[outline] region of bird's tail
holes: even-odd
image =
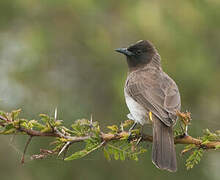
[[[165,169],[172,172],[178,171],[177,170],[176,154],[174,144],[173,132],[172,127],[169,127],[167,126],[156,117],[155,116],[153,123],[153,142],[152,157],[152,161],[156,166],[157,167],[161,169]]]

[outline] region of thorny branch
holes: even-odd
[[[58,137],[63,138],[72,143],[79,142],[86,140],[90,138],[90,136],[85,136],[79,137],[67,136],[58,131],[50,132],[42,132],[30,129],[26,129],[26,128],[21,127],[17,129],[18,131],[23,132],[31,137],[39,136],[40,137]],[[175,144],[193,144],[201,148],[208,149],[214,149],[217,147],[215,146],[220,146],[220,142],[218,141],[214,142],[210,142],[206,144],[202,144],[202,140],[188,135],[179,135],[174,138]],[[123,131],[121,132],[116,134],[106,133],[101,132],[101,139],[106,142],[114,140],[118,140],[129,136],[129,132],[127,131]],[[151,135],[143,134],[142,135],[142,141],[146,141],[151,142],[153,141],[153,137]],[[0,116],[0,119],[5,120],[6,120],[4,117]],[[0,123],[0,126],[4,126],[4,124]],[[138,136],[134,137],[137,138],[138,138]]]
[[[41,149],[39,155],[33,155],[32,158],[35,159],[43,158],[49,155],[56,154],[60,155],[64,151],[64,157],[66,152],[70,145],[77,142],[83,142],[88,140],[92,138],[93,134],[89,133],[81,135],[74,136],[59,129],[55,126],[51,125],[51,122],[48,121],[48,126],[52,128],[46,132],[38,130],[34,130],[33,128],[28,128],[20,125],[20,120],[19,124],[15,126],[16,130],[14,134],[21,133],[30,136],[25,146],[24,151],[21,162],[24,163],[24,158],[27,148],[33,137],[49,137],[60,138],[64,142],[62,146],[56,150],[49,150]],[[200,138],[195,138],[187,134],[187,128],[191,120],[190,113],[185,113],[177,112],[177,114],[182,123],[184,127],[182,127],[183,133],[176,136],[174,140],[175,144],[184,144],[193,145],[199,149],[216,149],[220,147],[220,143],[219,139],[217,140],[203,142],[205,141]],[[98,135],[101,141],[101,143],[93,149],[96,149],[101,147],[112,141],[122,140],[127,138],[131,135],[129,131],[125,131],[123,127],[120,130],[114,127],[114,126],[109,126],[113,131],[106,133],[99,131]],[[10,116],[4,115],[5,116],[0,115],[0,127],[5,127],[9,124],[16,121],[12,117],[16,115],[10,114]],[[131,140],[136,140],[141,138],[141,141],[145,141],[152,142],[153,138],[151,135],[138,133],[133,133]],[[90,123],[90,128],[92,129],[93,124],[92,119],[88,122]],[[57,111],[55,111],[55,117],[52,123],[56,122]],[[192,149],[189,148],[190,149],[182,152],[187,152]],[[15,114],[18,112],[14,113]],[[91,151],[93,150],[88,150]]]

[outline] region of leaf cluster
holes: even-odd
[[[200,162],[203,155],[206,149],[204,145],[205,145],[211,142],[220,142],[220,132],[219,130],[215,132],[211,132],[211,131],[207,129],[205,130],[204,131],[203,136],[199,138],[203,141],[201,141],[201,145],[197,146],[199,145],[192,144],[185,146],[184,150],[182,151],[182,155],[183,154],[190,151],[191,153],[189,157],[187,158],[186,162],[185,166],[186,165],[187,170],[191,169],[197,164]],[[220,147],[220,146],[217,145],[215,148],[215,149],[219,149]]]
[[[205,151],[201,148],[197,149],[195,149],[187,159],[186,162],[185,166],[186,165],[187,170],[191,169],[197,164],[200,162],[204,152]]]
[[[112,158],[116,160],[120,160],[119,159],[123,161],[126,159],[130,159],[133,160],[138,161],[138,156],[141,154],[146,152],[147,150],[141,146],[137,146],[134,141],[133,143],[132,141],[130,142],[127,140],[122,140],[118,141],[113,141],[109,143],[105,146],[103,151],[104,153],[105,158],[110,161]]]

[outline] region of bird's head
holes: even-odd
[[[153,57],[157,52],[155,48],[151,42],[147,40],[141,40],[133,44],[126,48],[120,48],[116,49],[116,51],[125,55],[126,55],[129,68],[135,68],[140,66],[144,66],[149,63],[152,59]]]

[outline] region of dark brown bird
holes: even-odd
[[[125,99],[130,112],[127,118],[134,120],[136,125],[138,122],[142,125],[149,123],[153,123],[153,138],[152,157],[152,161],[158,168],[167,170],[173,172],[177,170],[176,154],[174,145],[173,130],[173,126],[175,125],[177,118],[176,111],[180,109],[181,105],[180,94],[176,83],[161,69],[161,59],[156,49],[150,41],[146,40],[142,40],[126,48],[122,48],[116,49],[116,51],[125,55],[126,54],[129,70],[124,89]]]

